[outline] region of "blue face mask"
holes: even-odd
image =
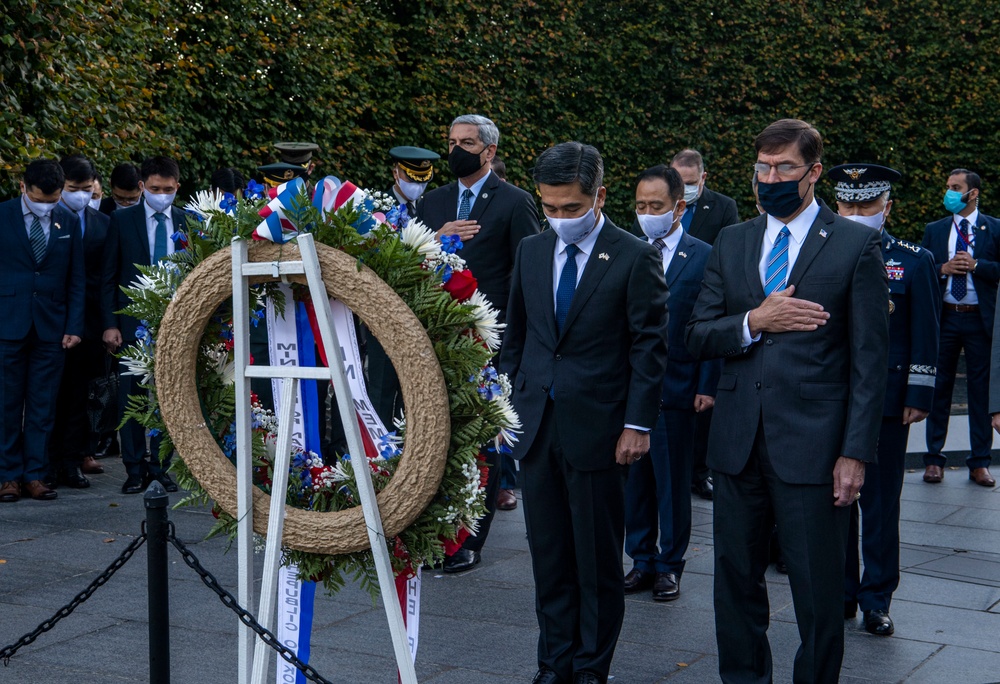
[[[766,213],[777,218],[789,217],[797,211],[802,204],[802,198],[799,193],[799,184],[811,170],[813,165],[810,165],[806,172],[797,180],[768,183],[758,180],[757,185],[757,197],[760,205]]]
[[[967,206],[967,202],[963,201],[964,194],[954,190],[947,190],[944,197],[943,202],[944,207],[951,213],[956,214],[964,210]]]

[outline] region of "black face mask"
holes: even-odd
[[[480,158],[482,151],[475,153],[469,152],[457,145],[451,151],[448,158],[449,166],[453,174],[458,178],[462,178],[470,176],[477,172],[484,164]]]
[[[756,191],[759,204],[768,214],[777,218],[784,218],[792,215],[802,205],[803,199],[799,192],[799,184],[808,174],[815,164],[811,164],[805,173],[798,180],[769,183],[758,180]]]

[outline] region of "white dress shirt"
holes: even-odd
[[[22,212],[26,231],[30,241],[31,226],[36,215],[32,213],[30,209],[24,200],[24,196],[22,194]],[[46,241],[46,243],[49,241],[51,220],[51,214],[48,216],[38,216],[41,224]]]
[[[150,260],[152,264],[155,245],[155,239],[157,224],[155,217],[156,212],[147,203],[143,203],[145,214]],[[166,219],[166,254],[169,255],[175,252],[174,240],[170,238],[175,232],[172,219],[172,210],[168,207],[166,211],[162,212]]]
[[[660,250],[663,263],[663,270],[665,275],[669,268],[684,231],[684,230],[679,224],[676,229],[668,235],[662,239],[664,245]],[[652,244],[653,240],[648,240]]]
[[[575,259],[577,266],[577,275],[576,284],[579,285],[581,279],[589,258],[605,221],[603,211],[595,229],[585,238],[575,245],[581,250],[576,254]],[[561,238],[557,237],[554,256],[553,283],[554,305],[557,298],[558,286],[562,272],[567,260],[566,248],[567,244]]]
[[[962,219],[968,220],[970,227],[970,244],[968,250],[971,256],[974,249],[976,234],[976,226],[979,214],[977,208],[967,217],[963,217],[957,214],[953,214],[953,221],[949,232],[948,245],[948,254],[950,260],[956,255],[958,238],[956,227],[960,228]],[[978,305],[978,297],[972,282],[972,274],[965,274],[967,290],[966,295],[960,302],[951,294],[952,282],[955,276],[949,276],[943,300],[950,304]]]
[[[456,218],[458,215],[458,211],[460,210],[462,199],[462,195],[466,189],[471,190],[471,197],[469,198],[470,208],[470,214],[474,205],[474,204],[482,189],[482,188],[492,172],[492,170],[471,186],[472,187],[467,188],[460,179],[458,182],[458,198],[456,208]]]
[[[767,226],[762,243],[761,256],[758,268],[762,285],[766,280],[767,265],[775,242],[783,227],[787,226],[789,231],[788,250],[788,263],[786,277],[786,283],[792,272],[799,253],[811,227],[819,213],[819,207],[815,199],[797,216],[791,221],[786,224],[768,214],[766,218]],[[749,311],[743,319],[743,345],[744,349],[760,339],[760,333],[755,337],[751,337],[748,323]]]

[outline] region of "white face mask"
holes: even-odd
[[[93,198],[88,201],[88,205],[95,210],[99,210],[100,205],[103,199],[99,198],[93,199]]]
[[[404,197],[411,202],[417,201],[422,195],[428,183],[415,183],[399,178],[397,181],[399,187]]]
[[[588,212],[579,217],[566,219],[554,218],[544,215],[550,226],[566,244],[576,244],[584,239],[593,231],[597,224],[596,207],[596,195],[594,205]]]
[[[172,205],[177,193],[157,194],[153,194],[147,190],[143,190],[143,194],[146,204],[156,212],[164,212]]]
[[[684,188],[684,200],[689,204],[693,203],[700,195],[700,184],[689,185],[685,183]]]
[[[45,218],[49,216],[55,208],[58,202],[48,203],[36,202],[27,197],[27,195],[23,195],[26,204],[30,212],[40,218]]]
[[[660,215],[646,214],[636,214],[638,222],[644,233],[650,241],[665,237],[670,233],[676,220],[683,216],[683,211],[675,218],[673,210]]]
[[[62,201],[68,208],[74,212],[78,212],[82,210],[87,206],[92,196],[92,191],[64,191],[61,196]]]
[[[884,212],[880,212],[871,216],[853,215],[845,216],[844,218],[863,224],[875,230],[881,230],[885,217]]]

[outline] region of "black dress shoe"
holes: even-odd
[[[178,486],[167,473],[163,473],[153,476],[151,479],[159,482],[167,492],[173,493],[178,491]]]
[[[443,569],[445,573],[458,573],[466,571],[472,568],[481,561],[481,556],[479,552],[461,548],[454,554],[446,558],[443,564]]]
[[[654,600],[662,602],[676,600],[679,596],[679,579],[675,573],[656,573],[652,589],[652,596]]]
[[[531,684],[563,684],[563,680],[552,670],[542,666],[537,672],[533,678]]]
[[[787,565],[783,558],[779,557],[774,563],[775,569],[779,574],[787,575],[788,573]]]
[[[122,493],[127,494],[134,494],[143,493],[150,481],[149,479],[139,474],[129,474],[121,489]]]
[[[579,672],[574,674],[573,684],[603,684],[603,680],[594,673],[583,671],[585,672]]]
[[[84,476],[79,467],[66,467],[60,473],[58,479],[58,483],[67,487],[77,489],[89,488],[90,484],[89,479]]]
[[[634,568],[624,577],[624,589],[626,594],[634,593],[648,589],[652,587],[654,582],[655,576],[653,572],[647,572]]]
[[[867,610],[863,612],[865,630],[874,635],[883,636],[888,636],[894,634],[894,625],[892,620],[886,610]]]
[[[844,600],[844,620],[855,619],[857,614],[857,605],[856,601],[850,601]]]
[[[703,480],[693,482],[691,488],[692,493],[705,500],[713,500],[714,494],[714,487],[712,479],[710,477]]]

